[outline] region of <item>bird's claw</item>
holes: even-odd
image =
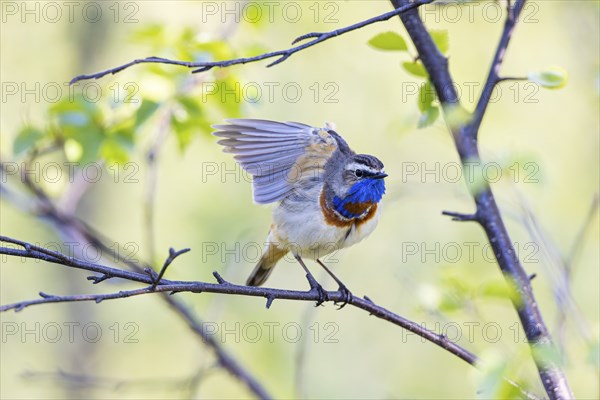
[[[339,306],[338,309],[339,310],[345,307],[348,303],[352,301],[353,297],[353,295],[350,291],[345,285],[341,284],[340,285],[338,289],[338,292],[342,293],[344,299]],[[338,302],[334,302],[335,305],[338,305]]]
[[[312,275],[308,274],[307,273],[307,278],[309,282],[311,289],[311,291],[315,289],[318,293],[318,299],[316,304],[315,307],[317,307],[324,303],[324,302],[329,301],[329,297],[326,290],[316,281]]]
[[[329,301],[329,297],[326,291],[319,285],[317,288],[319,295],[318,301],[316,302],[315,307],[317,307],[324,303],[324,302]]]
[[[319,295],[318,300],[315,305],[316,308],[325,302],[330,300],[326,290],[319,284],[318,283],[312,288],[317,290],[318,294]]]

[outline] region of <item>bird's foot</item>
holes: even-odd
[[[316,308],[325,302],[330,300],[326,290],[319,284],[311,274],[307,274],[306,276],[311,288],[311,291],[315,289],[318,293],[318,299],[315,305]]]
[[[353,295],[350,291],[344,284],[340,283],[339,285],[338,292],[342,293],[344,299],[339,306],[338,309],[339,310],[345,307],[348,303],[352,301],[353,297]],[[339,302],[334,302],[335,305],[338,305]]]

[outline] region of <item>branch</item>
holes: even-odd
[[[201,323],[185,304],[173,297],[175,286],[156,289],[158,283],[157,274],[149,267],[144,268],[135,262],[123,257],[122,253],[105,245],[99,233],[95,232],[83,222],[73,217],[68,217],[60,213],[46,194],[31,181],[29,187],[35,195],[42,195],[37,200],[43,202],[44,218],[51,219],[59,229],[73,230],[84,239],[115,259],[134,269],[137,273],[120,270],[71,258],[59,253],[24,242],[16,239],[0,236],[0,241],[21,246],[24,250],[0,247],[0,254],[38,259],[75,268],[92,270],[102,274],[88,277],[95,284],[111,278],[120,278],[142,283],[150,283],[151,287],[140,290],[126,291],[104,295],[89,295],[57,296],[40,292],[41,299],[0,306],[0,313],[11,309],[19,311],[29,306],[48,303],[91,301],[98,303],[104,300],[122,298],[148,293],[156,293],[182,317],[188,325],[214,352],[218,360],[219,365],[245,384],[260,399],[272,398],[261,384],[229,354],[213,336],[207,333]],[[421,325],[414,323],[375,305],[366,295],[363,300],[355,297],[355,306],[404,328],[433,342],[439,341],[439,346],[451,352],[454,344],[442,335],[423,329]],[[524,397],[531,400],[540,400],[537,396],[524,389],[513,380],[503,377],[504,381],[519,390]],[[460,358],[477,367],[477,357],[458,346],[455,350],[464,355]],[[186,248],[180,252],[171,252],[162,269],[170,264],[177,255],[185,253]],[[266,295],[256,294],[267,298],[266,305],[268,309],[277,296],[274,292]],[[339,302],[340,291],[328,293],[329,301]],[[298,300],[315,301],[320,299],[319,292],[314,299],[313,289],[310,296],[301,298]],[[219,284],[230,285],[216,271],[214,275]],[[220,292],[211,288],[192,288],[196,291]],[[175,285],[181,283],[161,279],[159,283]],[[8,193],[6,185],[0,187]],[[228,289],[227,293],[238,294]],[[198,282],[186,282],[193,284],[203,284]],[[302,296],[307,292],[296,292]],[[346,301],[346,295],[342,293],[342,298]],[[268,293],[275,289],[267,289]]]
[[[248,57],[225,60],[221,61],[201,62],[193,62],[174,60],[158,57],[149,57],[141,59],[136,59],[128,63],[96,73],[90,74],[78,75],[71,80],[70,84],[89,79],[98,79],[110,74],[116,74],[134,65],[146,63],[155,63],[175,65],[193,69],[191,73],[205,72],[217,67],[228,67],[234,65],[250,63],[272,58],[279,57],[275,60],[266,66],[271,67],[284,61],[294,54],[308,48],[332,38],[364,27],[379,22],[388,20],[406,11],[415,9],[422,5],[434,2],[436,0],[415,0],[415,1],[398,7],[394,10],[382,14],[340,29],[327,32],[313,32],[298,37],[291,43],[294,45],[304,40],[313,39],[303,44],[286,49],[266,53],[253,57]]]
[[[275,299],[282,299],[302,301],[322,301],[322,294],[315,286],[307,291],[288,290],[236,285],[225,280],[215,271],[213,274],[218,283],[190,281],[169,281],[161,280],[156,286],[151,281],[148,287],[105,294],[53,295],[40,292],[40,299],[19,302],[0,306],[0,313],[11,310],[20,311],[27,307],[44,304],[94,301],[97,304],[105,300],[121,299],[145,294],[162,293],[188,321],[189,326],[209,343],[213,342],[214,338],[206,333],[187,308],[181,309],[170,295],[182,292],[199,293],[204,292],[267,298],[267,309]],[[429,330],[419,324],[394,313],[376,304],[368,297],[361,298],[352,296],[349,300],[343,290],[327,291],[327,302],[339,303],[344,302],[365,311],[374,316],[401,327],[435,344],[471,365],[478,367],[478,358],[472,353],[451,341],[445,336]],[[33,249],[34,245],[0,235],[0,241],[21,245],[25,250],[7,248],[0,245],[0,254],[37,259],[42,259],[46,252],[54,255],[47,261],[70,267],[85,269],[89,267],[87,262],[63,255],[57,256],[56,252],[47,249],[43,252]],[[252,391],[262,399],[270,398],[268,393],[222,349],[218,348],[217,355],[220,364],[249,386]],[[525,398],[532,400],[540,400],[537,396],[527,391],[511,379],[503,377],[504,381],[518,389]],[[94,264],[94,272],[99,272],[98,269],[106,269],[102,273],[106,276],[113,275],[115,268]],[[165,263],[166,267],[179,255],[190,250],[186,249],[176,252],[170,248],[170,254]],[[146,283],[149,278],[144,273],[137,276],[123,279]],[[122,271],[125,275],[128,271]]]
[[[539,310],[531,285],[529,277],[519,261],[489,184],[485,181],[482,189],[473,194],[477,211],[473,214],[447,213],[459,221],[472,220],[478,222],[483,228],[493,249],[501,270],[510,285],[516,288],[517,295],[512,300],[532,349],[554,349],[552,338]],[[477,134],[493,89],[499,80],[499,70],[520,13],[526,0],[517,0],[511,8],[509,1],[507,19],[487,78],[485,87],[470,121],[450,126],[461,161],[465,164],[469,162],[480,161],[477,139]],[[399,15],[413,42],[446,113],[461,105],[448,67],[448,61],[439,51],[416,10],[411,10]],[[565,375],[558,364],[546,357],[533,355],[541,380],[550,399],[571,399],[573,395]],[[390,0],[395,8],[407,4],[408,0]]]
[[[472,137],[476,138],[482,120],[492,95],[492,93],[497,84],[504,80],[523,80],[527,78],[515,78],[509,77],[501,78],[499,72],[502,64],[510,41],[520,14],[524,6],[526,0],[517,0],[511,8],[510,3],[507,7],[507,15],[504,28],[499,42],[481,95],[476,106],[476,108],[469,126],[468,132]]]
[[[131,272],[97,264],[93,264],[46,249],[12,238],[0,236],[0,241],[21,246],[23,249],[0,247],[0,254],[36,259],[40,259],[69,267],[81,269],[101,274],[102,277],[116,277],[135,282],[149,284],[147,287],[104,294],[90,294],[59,296],[40,292],[40,299],[19,302],[0,306],[0,313],[11,310],[20,311],[27,307],[40,304],[91,301],[98,303],[104,301],[160,292],[173,294],[181,292],[204,293],[216,293],[257,297],[265,297],[268,307],[275,299],[282,299],[304,301],[318,301],[321,295],[316,287],[306,291],[288,290],[237,285],[224,280],[218,273],[214,272],[217,283],[186,281],[174,281],[160,280],[154,288],[154,281],[153,276]],[[472,353],[449,340],[444,336],[424,328],[419,324],[404,318],[376,304],[367,298],[354,297],[347,303],[366,311],[370,314],[406,329],[424,338],[455,355],[470,364],[475,365],[478,358]],[[343,302],[348,300],[342,291],[327,291],[328,301],[335,302]],[[172,260],[174,256],[170,255],[168,260]]]
[[[153,283],[153,278],[145,272],[146,268],[136,262],[124,257],[123,253],[105,244],[113,242],[103,237],[81,221],[70,215],[66,215],[59,211],[55,205],[40,187],[28,179],[23,181],[33,194],[38,203],[39,207],[43,212],[38,214],[34,210],[26,210],[43,219],[51,222],[55,229],[61,232],[67,231],[72,232],[101,250],[103,254],[110,255],[111,259],[120,261],[138,273],[131,273],[127,271],[112,269],[109,274],[103,273],[87,278],[95,284],[114,277],[119,277],[115,272],[130,274],[126,279],[130,277],[137,277],[139,282],[148,283]],[[204,328],[201,320],[181,301],[165,293],[160,293],[160,297],[184,320],[192,331],[201,339],[202,343],[210,348],[216,357],[220,366],[241,382],[245,384],[248,388],[257,398],[264,399],[272,398],[261,383],[243,366],[210,334]],[[45,249],[41,252],[35,250],[36,246],[29,246],[24,249],[31,254],[31,258],[36,258],[60,264],[61,260],[60,255],[50,253]],[[9,239],[8,242],[22,246],[25,242]],[[3,193],[10,193],[5,184],[0,185]],[[22,202],[17,202],[16,207],[22,207]],[[7,254],[15,250],[6,248]],[[96,267],[96,264],[86,263],[91,267]],[[23,199],[14,199],[18,201]]]
[[[151,287],[152,289],[156,289],[156,287],[161,280],[170,264],[179,256],[190,251],[191,249],[187,248],[177,251],[170,247],[169,251],[169,255],[160,271],[155,278],[153,276],[154,281]],[[153,270],[149,270],[153,272]]]

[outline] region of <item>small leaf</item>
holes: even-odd
[[[115,163],[123,165],[128,161],[129,157],[127,150],[123,148],[121,144],[117,140],[113,139],[106,139],[102,144],[100,149],[100,153],[101,157],[105,159],[109,165]]]
[[[369,40],[368,44],[375,48],[380,50],[391,51],[404,51],[408,50],[407,45],[403,37],[396,33],[391,31],[381,33],[375,36]]]
[[[448,51],[449,47],[449,38],[448,31],[446,30],[432,30],[431,29],[430,34],[434,42],[437,46],[441,53],[444,54]]]
[[[423,128],[432,125],[437,119],[439,115],[439,108],[435,106],[434,106],[425,110],[421,115],[418,122],[418,128]]]
[[[104,130],[96,125],[90,124],[84,126],[75,128],[66,126],[62,128],[66,138],[71,139],[80,145],[81,151],[79,158],[71,160],[74,161],[78,161],[84,164],[97,161],[99,156],[99,151],[105,138]]]
[[[418,103],[419,111],[424,112],[433,107],[432,103],[436,100],[436,94],[432,84],[428,79],[424,84],[421,85],[419,93]]]
[[[38,140],[44,137],[44,133],[40,130],[36,128],[30,126],[26,126],[19,132],[13,144],[13,154],[17,155],[31,148],[33,148]]]
[[[413,75],[419,77],[428,77],[428,74],[424,67],[419,61],[413,62],[411,62],[407,61],[402,63],[403,68],[408,72]]]
[[[428,79],[421,87],[419,91],[418,102],[418,106],[421,113],[418,123],[418,128],[423,128],[432,125],[436,121],[439,116],[440,112],[439,107],[433,104],[436,99],[436,94],[432,84]]]
[[[515,302],[519,302],[519,294],[514,284],[507,283],[505,280],[492,280],[490,281],[484,282],[479,285],[479,292],[482,296],[490,298],[509,299]]]
[[[149,100],[144,99],[137,111],[136,116],[135,127],[138,128],[159,108],[159,104]]]
[[[558,89],[564,87],[566,84],[568,79],[568,75],[567,71],[562,68],[558,67],[551,67],[543,71],[535,72],[531,72],[527,75],[529,80],[538,84],[543,87],[550,89]]]

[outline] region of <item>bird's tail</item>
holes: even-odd
[[[272,243],[268,243],[267,247],[261,258],[247,280],[246,285],[251,286],[260,286],[265,282],[273,270],[276,264],[288,251],[280,248],[275,244],[271,242]]]

